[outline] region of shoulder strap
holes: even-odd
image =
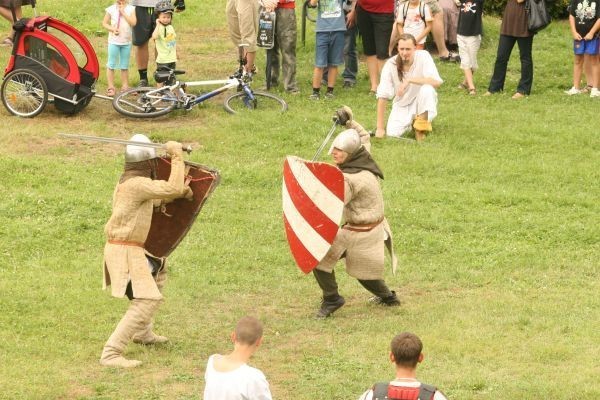
[[[382,400],[387,399],[388,389],[390,383],[389,381],[387,382],[379,382],[374,385],[372,389],[373,393],[373,395],[372,400]]]
[[[421,18],[425,23],[425,3],[424,1],[420,1],[418,8]],[[402,3],[402,8],[403,20],[405,22],[409,7],[409,1],[407,0]]]
[[[408,11],[409,5],[409,1],[408,0],[404,1],[402,5],[403,9],[402,8],[403,16],[403,22],[404,20],[405,22]],[[405,23],[404,21],[403,23]]]
[[[430,384],[421,383],[420,389],[419,392],[418,400],[432,400],[435,394],[436,390],[437,390],[435,386],[429,385]]]

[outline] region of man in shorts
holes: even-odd
[[[147,73],[149,58],[149,41],[156,26],[156,16],[153,10],[158,0],[132,0],[131,5],[135,6],[135,11],[137,23],[133,28],[132,37],[132,43],[136,49],[136,60],[139,76],[139,82],[138,86],[149,86]],[[178,0],[175,3],[175,12],[182,12],[185,8],[184,1]]]
[[[257,46],[258,12],[259,5],[257,0],[227,0],[226,13],[229,31],[232,42],[237,46],[245,45],[244,54],[246,59],[245,72],[252,75],[256,70],[255,61]]]

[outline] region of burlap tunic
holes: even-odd
[[[360,280],[374,280],[383,279],[384,263],[384,241],[385,237],[384,208],[382,192],[377,177],[371,172],[364,170],[357,173],[344,173],[345,185],[345,196],[344,219],[347,227],[358,227],[381,222],[370,231],[360,232],[340,228],[330,250],[316,268],[323,271],[331,273],[338,260],[345,254],[345,261],[348,274]]]
[[[105,227],[105,232],[107,239],[104,251],[104,289],[112,285],[112,297],[123,297],[130,279],[132,283],[133,296],[138,299],[162,299],[162,296],[150,271],[144,249],[136,245],[113,244],[107,241],[116,241],[134,243],[145,243],[150,227],[153,213],[154,200],[169,200],[182,197],[186,194],[187,190],[184,184],[184,163],[180,155],[174,154],[171,159],[171,173],[168,181],[160,180],[154,180],[144,177],[133,177],[116,186],[113,197],[113,210],[112,215]]]

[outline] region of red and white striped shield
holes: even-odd
[[[325,256],[331,247],[336,235],[342,218],[344,203],[344,180],[342,172],[334,166],[326,163],[308,161],[292,156],[287,156],[284,164],[283,173],[284,180],[282,189],[283,215],[287,238],[291,251],[298,266],[305,274],[311,272]]]

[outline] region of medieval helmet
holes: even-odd
[[[328,154],[332,154],[334,148],[341,150],[349,154],[353,153],[359,149],[361,145],[360,135],[358,133],[355,129],[348,129],[341,132],[333,141]]]
[[[145,147],[134,145],[127,145],[125,152],[125,162],[136,162],[148,160],[152,159],[156,157],[156,152],[154,148],[150,147]],[[130,141],[148,143],[152,143],[150,139],[146,136],[140,133],[133,135],[130,139]]]
[[[158,1],[154,8],[156,13],[158,14],[163,13],[173,13],[174,11],[174,7],[171,2],[171,0],[161,0],[159,1]]]

